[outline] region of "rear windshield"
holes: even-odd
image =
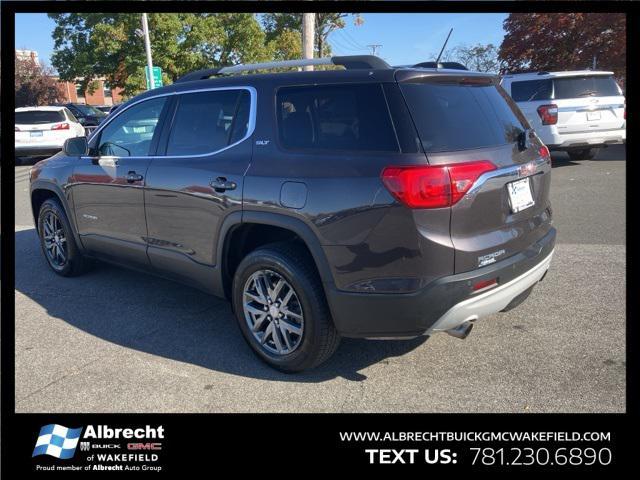
[[[517,102],[522,102],[544,100],[549,100],[552,96],[553,87],[551,79],[543,79],[541,80],[518,81],[511,84],[511,97]]]
[[[554,99],[561,99],[576,98],[594,96],[617,96],[621,95],[621,91],[615,81],[611,76],[579,76],[581,77],[558,78],[554,79]]]
[[[557,99],[569,99],[593,96],[618,96],[622,94],[615,80],[610,76],[579,76],[577,77],[569,77],[549,79],[518,81],[511,83],[511,96],[517,102],[521,102]]]
[[[15,112],[15,123],[23,125],[34,124],[44,124],[65,121],[64,113],[60,110],[54,111],[31,110],[33,111],[23,111]]]
[[[399,148],[382,88],[381,84],[354,84],[350,85],[340,85],[292,87],[284,87],[279,90],[277,96],[277,111],[280,143],[286,148],[294,149],[398,152]]]
[[[75,107],[77,109],[84,115],[86,115],[105,116],[106,114],[100,110],[92,106],[86,105],[77,104]]]
[[[477,85],[418,83],[402,83],[401,88],[419,133],[425,152],[437,152],[463,150],[502,145],[517,142],[519,136],[527,126],[526,121],[511,99],[501,87],[493,85]]]

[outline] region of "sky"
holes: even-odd
[[[356,27],[352,18],[347,18],[345,28],[334,32],[329,36],[329,42],[335,55],[354,55],[371,53],[367,45],[374,44],[382,44],[377,53],[390,64],[399,65],[431,60],[433,55],[438,53],[450,28],[454,29],[447,47],[454,47],[461,44],[492,43],[499,46],[505,33],[501,24],[508,14],[484,13],[410,13],[400,14],[378,13],[361,14],[365,24]],[[44,14],[16,14],[16,48],[34,50],[38,52],[40,60],[49,65],[53,47],[52,32],[56,24]]]

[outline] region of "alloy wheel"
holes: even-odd
[[[252,335],[265,350],[272,354],[283,356],[289,354],[296,350],[301,344],[304,330],[304,318],[301,303],[292,285],[281,275],[271,270],[259,270],[251,275],[244,285],[243,294],[243,310],[246,322]]]
[[[54,267],[59,268],[63,267],[67,261],[67,241],[64,229],[59,218],[55,213],[50,211],[46,213],[43,223],[43,237],[45,250],[48,260]]]

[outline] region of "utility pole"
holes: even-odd
[[[593,55],[592,70],[596,71],[597,59],[597,55]]]
[[[302,39],[303,55],[305,59],[312,59],[314,56],[314,44],[315,22],[315,13],[303,13],[302,24]],[[302,68],[306,71],[312,71],[314,70],[313,66],[306,66]]]
[[[377,49],[382,47],[382,45],[380,44],[373,44],[369,45],[365,45],[370,48],[371,48],[371,53],[372,55],[376,55],[377,51]]]
[[[149,89],[154,89],[153,65],[152,60],[151,49],[149,35],[147,14],[143,12],[142,17],[142,26],[144,38],[146,54],[147,64],[149,72],[148,71],[149,79]]]

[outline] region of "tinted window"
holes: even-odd
[[[280,141],[284,147],[298,149],[354,150],[367,151],[398,151],[398,145],[388,111],[381,85],[377,84],[362,85],[319,86],[309,87],[290,87],[279,89],[277,96],[277,110]]]
[[[164,96],[145,101],[131,107],[114,118],[101,132],[99,143],[99,154],[123,157],[130,156],[144,156],[148,155],[156,127],[166,100]]]
[[[78,120],[68,108],[63,109],[65,110],[66,114],[70,121],[77,123],[78,123]]]
[[[178,106],[175,114],[167,148],[167,155],[196,155],[210,153],[217,151],[244,137],[248,127],[250,95],[246,90],[236,90],[211,91],[179,95]]]
[[[92,106],[88,105],[74,105],[75,109],[81,113],[82,115],[91,116],[104,116],[105,114],[96,108]]]
[[[434,152],[464,150],[504,144],[515,142],[526,125],[526,121],[513,102],[502,88],[494,85],[473,85],[422,83],[403,83],[401,87],[419,133],[425,152]]]
[[[517,102],[522,102],[542,100],[547,100],[551,98],[552,92],[552,84],[550,79],[541,80],[519,81],[511,83],[511,97]]]
[[[60,110],[55,111],[34,110],[30,111],[23,111],[15,112],[15,123],[24,125],[27,124],[43,124],[61,122],[65,120],[64,113]]]
[[[621,91],[613,78],[605,76],[580,76],[582,77],[554,78],[554,98],[559,99],[578,98],[592,96],[617,96],[621,95]]]

